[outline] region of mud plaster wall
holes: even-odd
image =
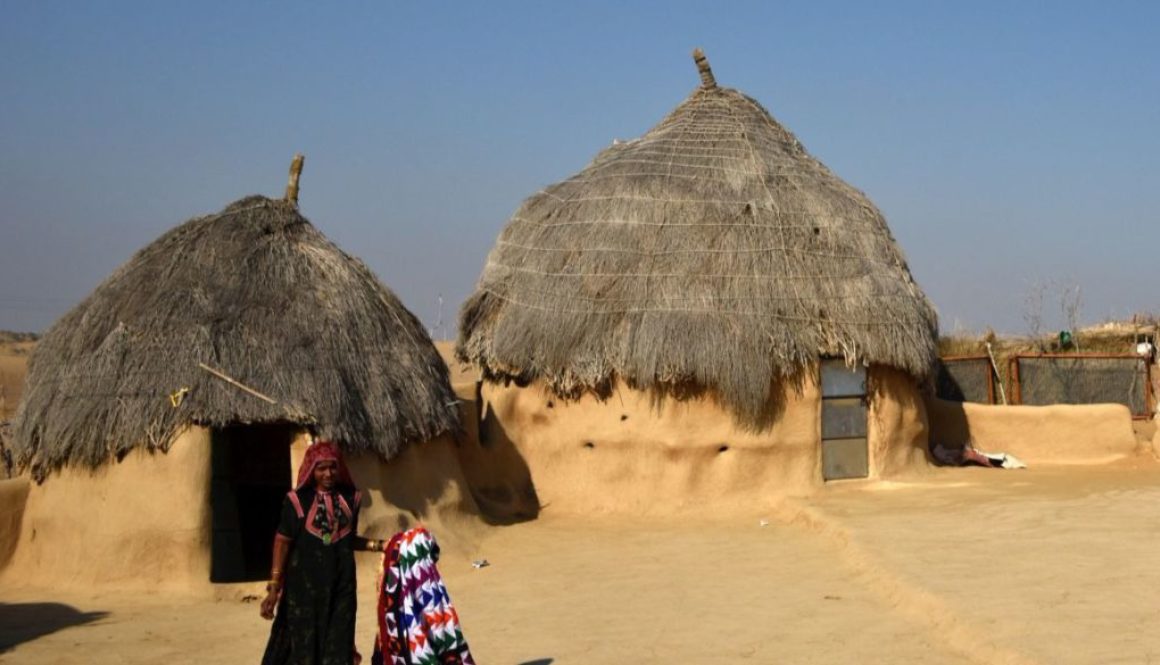
[[[445,435],[432,440],[406,446],[400,454],[387,463],[374,454],[347,455],[346,461],[356,485],[363,493],[359,524],[359,534],[370,538],[387,539],[396,532],[421,524],[433,532],[444,551],[463,552],[472,550],[481,533],[477,507],[464,477],[457,452],[458,443],[454,436]],[[291,448],[292,477],[296,478],[307,444],[305,435],[297,437]],[[377,565],[377,556],[360,555],[359,561]]]
[[[31,484],[27,477],[0,480],[0,571],[8,564],[15,550],[19,537],[21,525]]]
[[[1084,464],[1108,462],[1135,453],[1138,446],[1127,406],[1110,404],[1092,405],[1000,406],[950,402],[929,398],[928,405],[933,440],[955,447],[969,440],[978,449],[988,452],[1007,452],[1030,464]]]
[[[1160,455],[1160,414],[1157,414],[1154,418],[1154,422],[1155,428],[1152,440],[1152,453],[1155,455]]]
[[[118,463],[107,464],[94,471],[68,468],[51,475],[43,484],[29,484],[19,535],[8,566],[0,574],[0,581],[59,586],[112,584],[129,589],[185,589],[207,583],[210,563],[210,515],[207,495],[210,479],[210,431],[192,427],[180,435],[167,454],[135,450]]]
[[[930,468],[928,449],[930,431],[925,401],[915,379],[903,372],[889,367],[874,366],[870,370],[868,392],[870,405],[868,435],[871,477],[890,478],[902,475],[920,473]]]
[[[1148,367],[1151,384],[1151,391],[1152,403],[1150,406],[1155,414],[1160,415],[1160,385],[1160,356],[1157,356],[1155,361]]]
[[[209,583],[212,517],[210,509],[211,431],[193,427],[178,437],[167,454],[134,451],[119,463],[106,464],[95,471],[66,469],[38,485],[21,478],[0,482],[0,581],[37,586],[79,585],[217,593],[223,587],[261,587],[261,582],[244,585],[213,585]],[[354,455],[348,461],[356,483],[365,490],[359,533],[382,539],[413,524],[423,523],[435,534],[445,552],[465,555],[473,549],[481,531],[476,509],[459,466],[455,440],[448,436],[408,447],[389,464],[374,455]],[[359,554],[360,582],[372,589],[379,558],[377,554]],[[295,474],[305,448],[305,436],[299,436],[291,450]]]
[[[538,384],[521,387],[484,382],[480,392],[482,420],[478,451],[464,453],[482,460],[463,464],[483,511],[507,500],[518,504],[523,478],[530,478],[535,497],[546,510],[565,512],[627,512],[644,514],[726,506],[814,492],[821,486],[820,395],[815,381],[807,381],[800,389],[784,388],[784,411],[769,428],[755,432],[737,426],[731,414],[709,396],[655,403],[649,394],[619,385],[605,401],[588,395],[576,400],[559,400]],[[915,465],[925,465],[926,425],[925,408],[914,381],[902,373],[875,368],[872,373],[868,439],[871,477],[896,474]],[[493,453],[504,459],[491,474],[475,474],[472,470],[486,464]]]

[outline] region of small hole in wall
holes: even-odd
[[[721,444],[718,448],[717,450],[718,454],[723,453],[729,450],[729,446],[726,444]]]
[[[627,414],[623,414],[619,417],[622,422],[628,419],[628,415]]]
[[[550,409],[553,408],[554,408],[554,402],[552,401],[548,401],[546,406]]]
[[[593,442],[589,441],[590,442],[586,442],[583,444],[586,449],[593,449],[595,448],[595,444]]]

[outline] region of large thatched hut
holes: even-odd
[[[504,228],[461,315],[458,355],[482,368],[486,413],[529,463],[541,500],[561,502],[575,490],[589,507],[610,494],[602,480],[631,479],[643,502],[658,496],[659,483],[690,499],[691,484],[708,483],[722,492],[787,489],[827,478],[875,476],[922,454],[923,413],[916,385],[936,356],[936,314],[915,282],[883,216],[865,195],[834,175],[756,101],[736,90],[718,86],[702,54],[696,53],[702,85],[656,126],[638,139],[613,143],[580,172],[527,198]]]
[[[459,427],[458,409],[445,364],[420,323],[362,262],[340,250],[299,213],[294,196],[283,200],[250,195],[218,212],[184,222],[141,250],[47,331],[31,358],[26,387],[14,424],[14,457],[40,484],[32,485],[13,566],[56,579],[80,568],[94,575],[168,581],[238,581],[267,575],[270,546],[281,502],[307,443],[314,436],[338,441],[351,457],[358,482],[369,490],[373,511],[364,511],[363,524],[390,534],[400,513],[423,511],[463,479],[450,437]],[[93,561],[116,561],[116,566],[91,565]]]

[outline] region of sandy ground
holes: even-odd
[[[474,554],[448,553],[440,563],[469,640],[480,663],[884,663],[1160,663],[1160,605],[1155,602],[1160,572],[1153,559],[1160,546],[1160,524],[1152,517],[1160,500],[1160,465],[1140,460],[1103,468],[1042,468],[1025,471],[941,470],[919,482],[853,482],[832,486],[810,501],[789,502],[747,515],[643,520],[609,516],[600,519],[553,515],[549,507],[538,521],[490,530]],[[0,663],[131,663],[186,662],[215,663],[258,662],[267,630],[254,602],[200,600],[162,595],[138,596],[73,589],[7,588],[0,590]],[[362,585],[358,646],[368,650],[373,636],[370,584]],[[478,571],[469,565],[471,556],[485,556],[492,564]]]
[[[460,362],[456,359],[454,354],[455,340],[436,340],[434,344],[447,365],[449,370],[450,382],[454,384],[477,381],[481,375],[475,367]]]
[[[1156,419],[1150,420],[1133,420],[1133,430],[1136,435],[1138,440],[1142,442],[1149,441],[1156,435],[1157,427]]]
[[[0,342],[0,421],[9,417],[15,412],[21,395],[28,357],[35,345],[35,342]]]

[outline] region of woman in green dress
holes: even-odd
[[[261,617],[274,620],[262,665],[356,665],[362,660],[355,647],[356,582],[354,550],[383,551],[383,541],[365,539],[356,535],[361,494],[354,486],[337,446],[330,442],[318,442],[308,448],[300,469],[296,486],[285,498],[274,544],[273,567],[266,597],[261,604]]]

